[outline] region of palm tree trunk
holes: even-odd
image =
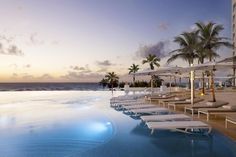
[[[210,89],[211,83],[211,79],[210,81],[211,77],[209,75],[208,80],[208,89]]]
[[[111,82],[112,94],[113,96],[113,82]]]
[[[203,71],[202,73],[202,94],[206,95],[205,94],[205,75]]]
[[[153,90],[154,85],[153,82],[153,77],[151,77],[151,93],[153,94],[154,91]]]
[[[235,77],[236,75],[236,68],[233,68],[233,77]],[[236,78],[233,78],[233,82],[232,80],[233,83],[233,86],[236,87]]]
[[[135,75],[133,75],[133,83],[135,83]]]
[[[213,75],[213,70],[211,70],[211,76],[210,74],[211,80],[211,87],[212,97],[212,101],[215,102],[216,102],[215,92],[214,83],[214,75],[213,77],[214,73]]]

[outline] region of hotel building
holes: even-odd
[[[232,0],[232,38],[234,46],[236,46],[236,0]],[[236,50],[234,47],[233,52],[233,56],[235,56],[236,54]],[[233,71],[233,75],[236,76],[235,74],[236,74],[235,70],[236,71],[234,67]],[[235,85],[235,81],[236,82],[234,78],[233,84]],[[234,63],[235,65],[235,61],[234,59]]]

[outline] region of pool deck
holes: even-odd
[[[235,141],[236,141],[236,125],[231,123],[228,123],[228,128],[225,128],[225,116],[220,115],[215,117],[213,115],[212,118],[208,121],[206,120],[206,116],[202,115],[200,118],[200,120],[212,126],[212,128],[217,130],[230,138]],[[236,92],[234,91],[229,92],[225,92],[219,91],[221,92],[216,92],[216,99],[224,101],[229,102],[230,105],[236,105]],[[202,97],[206,100],[211,100],[211,93],[208,94]],[[193,119],[195,120],[199,120],[199,119],[197,115],[198,114],[194,114]],[[182,109],[178,109],[177,111],[174,112],[183,113],[183,108]],[[185,114],[191,116],[190,112]],[[232,115],[236,115],[236,111],[235,113]]]

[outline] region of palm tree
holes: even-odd
[[[193,31],[195,32],[185,32],[183,33],[179,36],[175,37],[174,42],[175,42],[180,45],[180,48],[172,51],[171,54],[174,53],[167,61],[168,64],[179,58],[183,60],[188,62],[189,65],[193,64],[195,58],[197,58],[197,54],[196,53],[198,45],[198,31]]]
[[[159,58],[154,54],[150,54],[146,57],[147,58],[143,60],[142,63],[144,64],[148,63],[150,67],[151,70],[154,70],[155,66],[154,68],[154,64],[157,68],[158,67],[161,65],[157,62],[160,62],[160,58]],[[155,75],[152,75],[151,78],[151,87],[153,87],[153,82],[155,78]]]
[[[174,42],[175,42],[181,47],[178,49],[174,50],[169,54],[173,54],[167,61],[168,64],[179,58],[183,60],[188,62],[189,66],[192,64],[193,64],[194,60],[195,59],[199,56],[197,56],[198,44],[199,44],[198,39],[198,31],[195,31],[191,32],[185,32],[183,33],[179,36],[175,37]],[[190,77],[189,79],[189,88],[190,86]]]
[[[225,28],[221,25],[218,25],[214,23],[210,22],[206,24],[201,22],[197,22],[196,25],[199,31],[199,36],[202,49],[205,54],[207,59],[209,59],[210,63],[214,59],[219,56],[216,51],[223,46],[231,48],[234,46],[228,41],[227,41],[228,39],[224,37],[221,37],[219,36],[220,32]],[[213,70],[210,71],[211,77],[211,85],[212,97],[212,101],[215,102],[216,100],[215,96],[214,81],[213,74]]]
[[[204,50],[204,44],[203,46],[202,42],[199,41],[199,45],[197,53],[198,64],[204,64],[205,59],[209,58],[208,57],[208,53]],[[210,75],[207,71],[203,71],[202,74],[202,94],[205,94],[205,74],[208,73],[207,77],[208,76],[210,76]],[[215,58],[219,57],[219,55],[215,53],[211,54],[212,59],[213,58]]]
[[[135,74],[139,69],[139,65],[132,64],[128,70],[129,70],[129,74],[133,73],[133,83],[135,83]]]
[[[104,89],[107,85],[108,83],[108,80],[104,78],[98,83],[103,86]]]
[[[198,64],[204,64],[205,58],[206,58],[206,54],[202,48],[201,49],[201,45],[199,42],[199,47],[197,48],[199,48],[197,52],[197,53]],[[202,75],[202,94],[205,95],[205,73],[203,70]]]
[[[155,55],[150,54],[146,57],[147,58],[143,60],[142,63],[144,64],[148,63],[150,65],[150,69],[153,70],[154,70],[154,66],[158,67],[161,65],[157,62],[160,62],[160,58],[159,58]]]
[[[113,72],[108,72],[105,76],[105,78],[109,83],[111,85],[112,91],[113,93],[113,88],[115,83],[118,82],[119,77]]]

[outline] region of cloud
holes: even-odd
[[[49,74],[45,73],[47,74],[44,74],[37,79],[39,79],[46,80],[50,80],[54,78]]]
[[[11,55],[22,56],[23,54],[22,50],[19,48],[18,47],[18,46],[13,43],[14,39],[14,37],[8,37],[4,35],[0,35],[0,54],[9,55]]]
[[[82,73],[74,71],[70,71],[65,75],[61,76],[61,78],[66,80],[68,81],[83,82],[97,82],[101,80],[104,76],[98,73],[92,73],[94,72],[86,73]]]
[[[12,73],[12,78],[14,78],[18,77],[18,74],[16,73]]]
[[[104,67],[104,68],[99,69],[97,72],[107,72],[108,69]]]
[[[164,31],[168,30],[169,26],[169,24],[165,22],[163,22],[159,24],[158,27],[160,30]]]
[[[14,39],[14,37],[8,37],[4,35],[0,35],[0,40],[4,41],[8,43],[11,43]]]
[[[31,68],[31,65],[29,64],[27,64],[22,67],[26,68]]]
[[[88,64],[87,63],[84,67],[80,66],[82,67],[78,66],[70,66],[70,70],[75,71],[79,73],[88,73],[92,72],[90,69]]]
[[[70,66],[69,69],[65,75],[60,76],[61,79],[65,81],[84,82],[97,82],[103,78],[105,76],[101,74],[100,73],[91,71],[88,64],[84,65],[86,66]]]
[[[24,54],[20,48],[15,44],[13,43],[14,39],[14,37],[8,37],[4,35],[0,35],[0,54],[7,55],[23,56]]]
[[[12,79],[15,81],[23,82],[28,81],[39,82],[43,82],[54,81],[54,77],[47,73],[44,74],[40,76],[35,76],[31,74],[27,73],[12,73],[11,78]]]
[[[56,40],[55,40],[51,42],[52,45],[56,45],[60,44],[60,42]]]
[[[96,61],[96,64],[99,66],[110,66],[115,64],[112,64],[109,60],[105,60],[103,61]]]
[[[30,43],[34,45],[40,45],[44,44],[44,41],[39,39],[38,34],[36,33],[32,33],[30,36]]]
[[[168,53],[166,49],[166,48],[169,44],[169,41],[161,41],[153,45],[140,45],[139,49],[138,50],[137,52],[136,50],[136,57],[139,58],[144,58],[148,56],[149,54],[153,54],[160,58],[162,58],[166,56],[167,54],[168,56]]]
[[[11,37],[4,35],[0,34],[0,54],[8,55],[23,56],[24,54],[20,48],[14,43],[15,39],[15,37]]]
[[[22,50],[21,50],[15,45],[10,45],[6,52],[3,52],[3,54],[10,55],[22,56],[23,54]]]
[[[10,64],[9,67],[15,69],[19,68],[18,67],[17,64]]]
[[[23,9],[23,7],[21,6],[19,6],[16,8],[18,11],[22,11]]]
[[[70,69],[78,71],[81,71],[86,70],[85,67],[74,66],[70,66]]]
[[[33,80],[34,78],[34,76],[30,74],[26,73],[24,73],[22,77],[23,80]]]

